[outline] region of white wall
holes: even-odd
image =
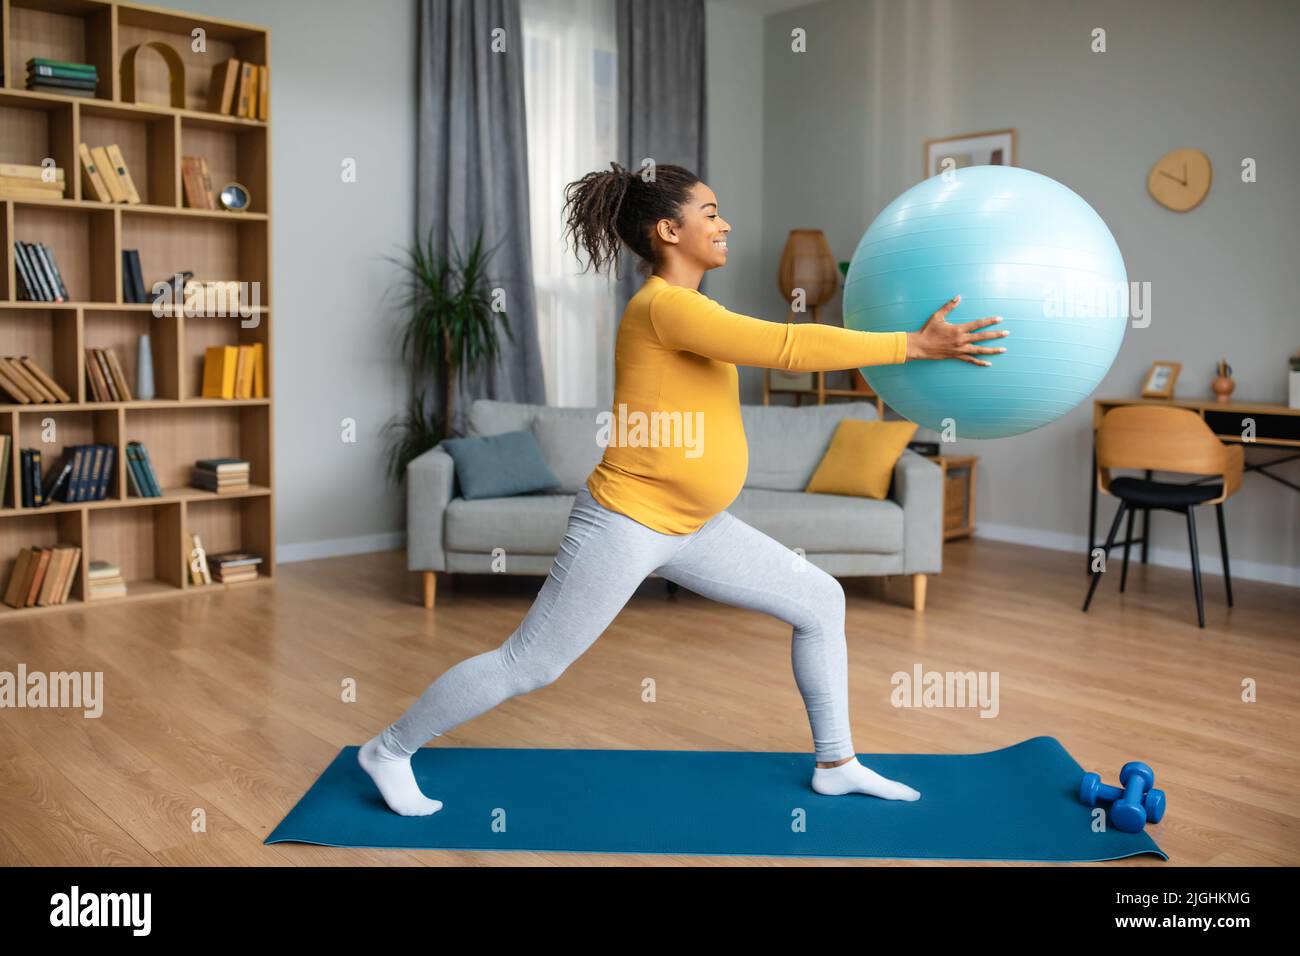
[[[921,142],[930,137],[1013,126],[1018,132],[1018,164],[1058,179],[1087,199],[1108,223],[1124,254],[1131,280],[1151,282],[1154,312],[1150,328],[1129,330],[1116,363],[1095,395],[1136,395],[1143,372],[1158,358],[1183,362],[1178,397],[1207,397],[1216,359],[1226,356],[1234,368],[1239,399],[1286,403],[1286,357],[1300,347],[1300,325],[1291,288],[1300,255],[1300,183],[1290,170],[1300,147],[1300,115],[1293,98],[1300,85],[1300,60],[1292,47],[1300,29],[1300,5],[1262,0],[1222,3],[1211,0],[1095,0],[1087,5],[1061,0],[834,0],[773,15],[765,19],[762,275],[772,276],[788,229],[812,224],[825,230],[836,254],[847,259],[867,225],[892,198],[922,178]],[[956,451],[981,455],[977,515],[982,534],[1084,551],[1090,479],[1090,401],[1047,428],[1009,439],[959,442]],[[1225,505],[1233,574],[1300,585],[1300,494],[1258,475],[1246,475],[1243,490]],[[1171,148],[1202,148],[1215,164],[1214,186],[1202,206],[1186,215],[1169,212],[1150,199],[1144,185],[1151,164]],[[1185,524],[1179,515],[1158,514],[1152,538],[1158,562],[1188,567]],[[1203,508],[1199,528],[1205,568],[1218,570],[1213,513]],[[1238,174],[1243,156],[1258,160],[1259,182],[1243,185]],[[762,280],[768,316],[783,308],[770,278]],[[807,30],[808,53],[790,53],[790,30]],[[1108,52],[1090,52],[1092,28],[1107,29]],[[1300,466],[1292,462],[1279,472],[1300,483]],[[1103,504],[1099,535],[1115,509]],[[1270,457],[1259,449],[1247,453],[1253,461]]]
[[[381,426],[403,405],[406,389],[392,330],[401,317],[382,297],[399,273],[387,261],[414,232],[417,19],[414,0],[274,0],[166,0],[169,7],[256,24],[271,29],[273,314],[277,540],[280,561],[401,546],[404,504],[383,476]],[[345,417],[357,420],[357,443],[343,443],[340,423]],[[357,161],[357,182],[341,182],[341,163],[347,156]]]

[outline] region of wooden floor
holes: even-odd
[[[0,710],[0,864],[509,865],[869,865],[889,861],[594,854],[350,850],[261,842],[343,747],[361,743],[393,719],[445,668],[504,641],[529,606],[542,578],[471,577],[440,581],[436,612],[419,608],[419,581],[396,552],[281,566],[277,585],[35,618],[0,626],[0,671],[103,670],[107,703],[99,720],[60,710]],[[992,750],[1038,735],[1055,735],[1081,764],[1113,782],[1123,761],[1140,757],[1154,766],[1170,810],[1153,834],[1175,864],[1296,865],[1300,856],[1300,590],[1238,580],[1235,609],[1226,609],[1221,578],[1207,577],[1207,628],[1197,629],[1189,573],[1138,565],[1122,598],[1115,574],[1105,580],[1087,616],[1078,610],[1088,581],[1076,555],[977,540],[948,544],[943,575],[931,579],[926,613],[912,613],[908,579],[846,579],[854,741],[858,751],[959,753]],[[554,685],[508,702],[444,737],[451,746],[808,750],[810,732],[790,668],[790,628],[775,619],[717,604],[651,579],[593,648]],[[889,676],[920,664],[927,670],[1000,672],[1000,714],[982,719],[975,709],[899,709],[891,706]],[[647,675],[657,681],[657,703],[641,702],[641,682]],[[1242,702],[1242,684],[1249,679],[1258,687],[1258,703]],[[355,678],[357,702],[342,702],[342,683]],[[206,814],[206,832],[191,832],[198,808]],[[1141,858],[1111,865],[1162,865]]]

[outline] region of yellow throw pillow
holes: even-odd
[[[839,494],[883,499],[888,495],[894,467],[918,427],[913,422],[844,419],[839,424],[827,451],[805,489],[808,493]]]

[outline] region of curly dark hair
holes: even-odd
[[[578,245],[587,251],[589,266],[599,272],[613,265],[616,276],[620,247],[624,244],[639,257],[638,272],[648,274],[656,264],[651,237],[655,224],[663,218],[681,224],[680,209],[688,201],[690,189],[701,180],[691,171],[681,166],[664,164],[653,167],[653,177],[648,179],[611,161],[610,169],[593,171],[565,187],[565,234],[574,240],[574,255],[580,260]]]

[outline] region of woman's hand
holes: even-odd
[[[997,316],[987,317],[956,325],[947,322],[946,317],[959,303],[961,298],[958,294],[933,314],[918,332],[908,333],[906,359],[936,359],[957,358],[975,365],[990,366],[990,362],[971,356],[978,354],[993,354],[1005,352],[1006,348],[978,346],[972,343],[1006,336],[1010,333],[1004,329],[981,332],[975,331],[1003,320]]]

